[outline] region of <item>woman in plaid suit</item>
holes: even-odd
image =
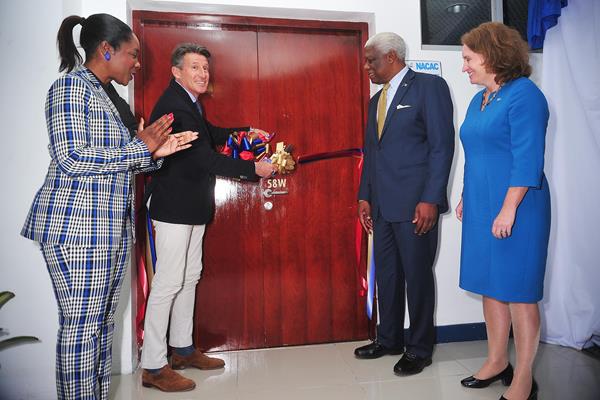
[[[126,24],[108,14],[95,14],[86,19],[76,16],[67,17],[60,27],[57,38],[61,60],[60,71],[67,70],[66,74],[55,81],[47,95],[45,111],[50,143],[49,148],[51,160],[44,184],[36,195],[21,234],[39,243],[51,278],[59,309],[56,369],[58,399],[107,399],[110,382],[111,350],[115,312],[130,248],[133,193],[131,184],[132,174],[159,168],[164,156],[188,148],[198,134],[189,132],[169,136],[173,116],[167,114],[145,129],[141,121],[136,137],[132,138],[102,86],[114,81],[126,86],[139,68],[139,41]],[[81,24],[80,43],[85,51],[86,59],[84,65],[72,38],[73,27]]]

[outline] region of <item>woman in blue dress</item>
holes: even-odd
[[[483,308],[488,340],[488,357],[479,371],[461,382],[464,387],[482,388],[500,379],[509,388],[501,399],[520,400],[537,398],[537,385],[533,379],[532,368],[539,340],[540,317],[537,302],[542,298],[545,267],[550,226],[550,201],[548,183],[543,173],[545,136],[549,114],[546,99],[542,93],[528,77],[532,73],[528,60],[528,47],[517,31],[500,23],[485,23],[463,35],[463,71],[469,75],[470,83],[485,86],[471,101],[460,134],[465,153],[464,185],[462,198],[456,210],[458,219],[463,222],[460,287],[483,296]],[[513,328],[516,352],[516,366],[514,371],[508,359],[508,342],[511,323]]]

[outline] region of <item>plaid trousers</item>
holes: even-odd
[[[107,399],[110,384],[111,370],[112,343],[114,327],[114,314],[117,307],[121,286],[129,257],[130,237],[130,229],[128,225],[123,233],[121,241],[116,247],[83,247],[47,244],[41,243],[41,250],[46,262],[57,301],[59,312],[59,326],[56,351],[56,374],[57,394],[59,400],[90,400]]]

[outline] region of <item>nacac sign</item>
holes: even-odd
[[[442,74],[441,62],[437,61],[415,60],[407,60],[406,63],[410,68],[417,72],[427,73],[430,74],[441,76]]]

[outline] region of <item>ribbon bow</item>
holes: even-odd
[[[269,147],[268,142],[273,138],[274,134],[268,135],[253,131],[242,131],[238,132],[236,131],[230,134],[221,152],[223,154],[236,159],[250,160],[259,161],[267,155],[269,151]]]

